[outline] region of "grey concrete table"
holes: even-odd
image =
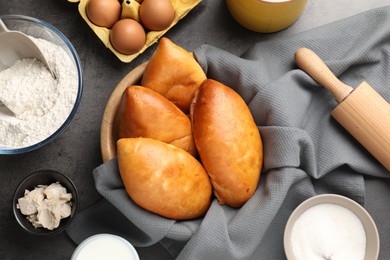
[[[79,54],[84,72],[84,90],[81,104],[74,120],[63,134],[52,143],[36,151],[21,155],[11,156],[0,156],[0,259],[69,259],[76,246],[65,233],[54,237],[32,237],[18,227],[12,213],[11,200],[14,190],[21,179],[31,172],[41,169],[52,169],[65,173],[73,179],[79,189],[81,209],[88,207],[101,198],[95,189],[91,171],[101,163],[99,136],[101,119],[105,105],[113,89],[122,77],[135,67],[148,60],[155,49],[156,44],[129,64],[120,62],[102,43],[81,17],[78,12],[78,6],[63,0],[0,0],[0,15],[9,14],[20,14],[39,18],[55,26],[67,36]],[[271,38],[277,38],[309,29],[371,9],[390,4],[390,0],[310,0],[303,14],[295,24],[281,32],[272,34],[263,34],[252,32],[242,27],[231,17],[223,0],[203,0],[190,14],[165,35],[187,50],[192,50],[205,43],[210,44],[235,54],[239,55],[254,43]],[[376,222],[380,233],[381,245],[380,259],[390,259],[390,181],[372,178],[366,180],[367,194],[367,208]],[[167,253],[157,246],[139,249],[141,259],[169,259]]]

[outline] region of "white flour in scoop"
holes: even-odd
[[[43,39],[32,38],[37,44],[54,70],[56,75],[56,79],[53,78],[47,67],[41,62],[35,59],[25,59],[19,60],[12,66],[0,72],[0,99],[3,104],[0,103],[0,147],[15,148],[26,147],[37,143],[45,139],[55,132],[65,121],[71,112],[77,96],[78,88],[78,77],[75,63],[70,58],[64,49]],[[15,112],[14,115],[8,108]]]

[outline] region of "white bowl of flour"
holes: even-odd
[[[285,228],[284,239],[284,246],[286,255],[288,260],[340,260],[344,259],[365,260],[374,260],[378,258],[380,243],[377,228],[373,220],[367,211],[358,203],[346,197],[334,194],[322,194],[308,199],[299,205],[290,216]]]
[[[56,74],[56,78],[53,78],[48,68],[39,61],[33,58],[28,58],[19,60],[9,68],[0,71],[0,154],[14,154],[23,153],[40,148],[60,135],[70,123],[76,112],[80,102],[82,91],[82,72],[78,55],[70,42],[61,32],[51,25],[38,19],[17,15],[7,15],[0,17],[9,29],[21,31],[30,36],[40,48]]]

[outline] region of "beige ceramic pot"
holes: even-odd
[[[235,20],[245,27],[256,32],[267,33],[276,32],[285,29],[297,20],[306,6],[307,0],[226,0],[229,11]]]

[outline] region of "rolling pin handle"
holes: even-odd
[[[300,68],[312,77],[316,81],[327,89],[332,93],[335,98],[337,103],[341,102],[352,92],[353,88],[345,84],[338,79],[330,70],[320,57],[315,54],[312,50],[305,48],[299,48],[296,52],[294,57],[297,64],[299,68]]]

